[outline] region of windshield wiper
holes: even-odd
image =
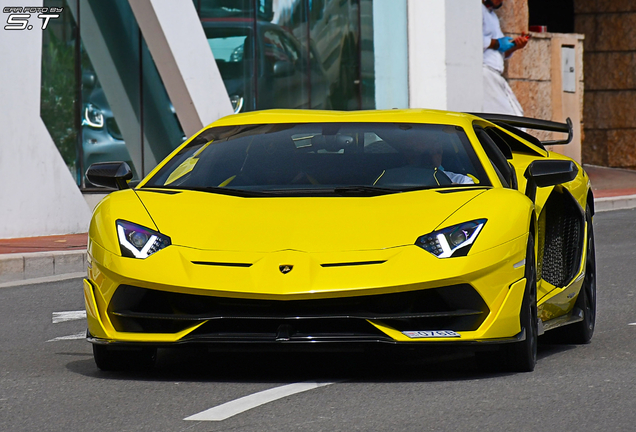
[[[205,187],[185,186],[162,186],[160,187],[153,187],[160,189],[185,190],[194,191],[207,192],[225,195],[241,197],[261,197],[269,195],[263,192],[257,191],[236,189],[223,187],[217,187],[209,186]]]
[[[400,193],[404,191],[403,189],[386,188],[374,186],[354,185],[356,186],[337,187],[333,189],[334,193],[341,195],[353,195],[372,196],[376,196],[389,194]]]
[[[399,193],[428,188],[426,187],[412,187],[400,189],[371,186],[359,185],[330,188],[282,189],[258,190],[249,190],[209,186],[204,187],[190,186],[176,186],[167,185],[163,186],[153,186],[147,188],[156,189],[185,190],[206,192],[239,197],[303,196],[319,195],[319,196],[332,194],[342,196],[375,196]]]

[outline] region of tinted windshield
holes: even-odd
[[[350,189],[390,193],[416,189],[464,186],[490,186],[489,181],[463,129],[457,126],[381,123],[308,123],[300,124],[249,125],[212,128],[204,131],[178,153],[146,183],[145,187],[161,187],[191,189],[226,189],[272,193],[307,194]]]

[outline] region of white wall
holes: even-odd
[[[482,107],[483,92],[482,73],[482,21],[481,2],[477,0],[408,0],[409,107],[414,108],[427,108],[458,111],[480,111]]]
[[[38,18],[32,19],[33,30],[11,31],[0,29],[0,83],[0,191],[0,238],[11,238],[87,232],[90,215],[89,209],[40,117],[40,92],[42,36]],[[42,6],[42,1],[18,1],[12,1],[11,6]]]

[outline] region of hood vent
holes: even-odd
[[[321,264],[321,267],[327,268],[328,267],[338,267],[353,266],[368,265],[381,264],[387,261],[385,260],[382,260],[378,261],[371,261],[355,262],[333,263],[327,263]]]
[[[253,263],[242,263],[222,262],[218,262],[198,261],[192,261],[193,264],[200,265],[216,266],[233,267],[251,267]]]

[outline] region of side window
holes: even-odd
[[[283,43],[279,34],[271,30],[267,30],[264,34],[264,52],[267,71],[271,73],[274,69],[275,62],[282,61],[293,63],[285,49]]]
[[[536,150],[521,142],[503,130],[493,127],[488,129],[488,134],[497,142],[494,137],[495,135],[510,148],[512,152],[533,155],[545,156],[545,153],[541,153],[540,151]],[[533,137],[526,134],[525,140],[526,139],[541,149],[545,151],[540,141]],[[503,128],[504,125],[499,125]]]
[[[300,53],[296,47],[293,44],[286,36],[281,34],[280,38],[288,54],[291,61],[295,63],[300,57]]]
[[[499,136],[493,128],[486,128],[485,130],[487,134],[493,141],[505,157],[510,160],[513,159],[512,151],[510,146]]]
[[[507,160],[505,156],[494,142],[488,135],[484,129],[478,126],[475,126],[475,132],[480,142],[492,164],[498,176],[504,187],[513,188],[516,186],[516,176]]]

